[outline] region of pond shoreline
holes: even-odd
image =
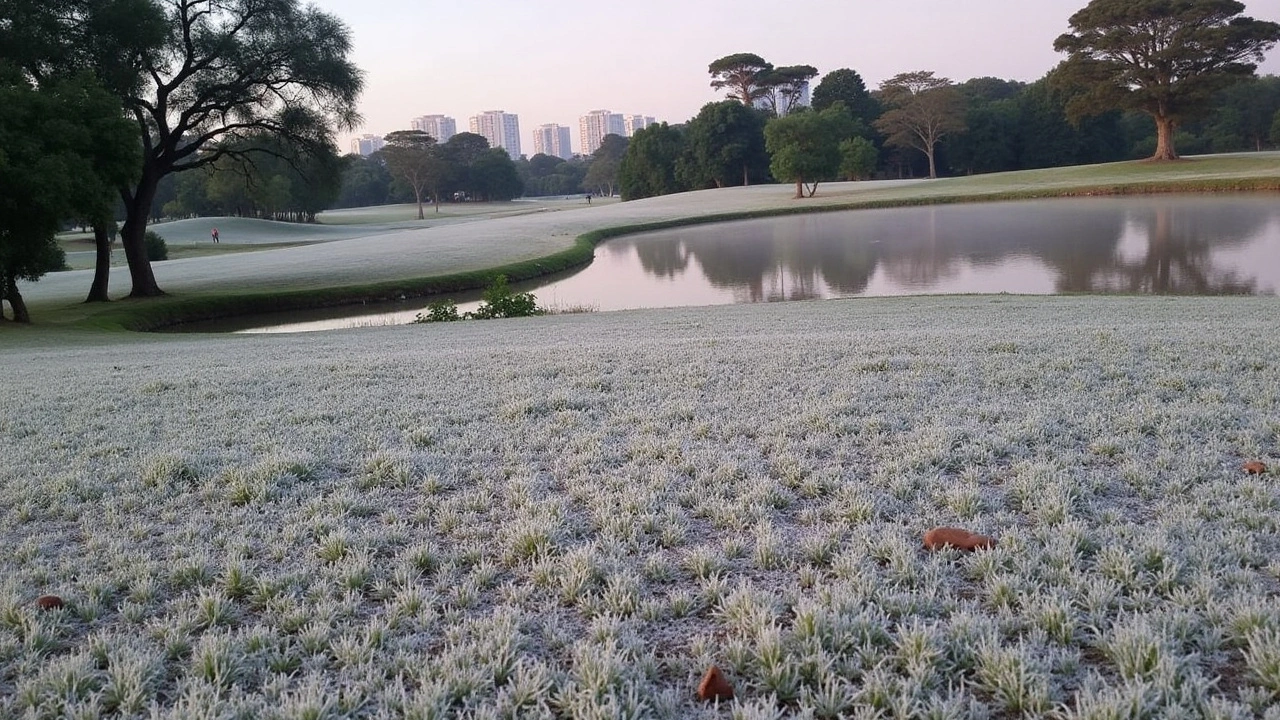
[[[1123,163],[1106,166],[1029,171],[1042,180],[1038,186],[985,189],[987,183],[1019,179],[1028,173],[1010,173],[914,183],[900,187],[896,196],[846,200],[838,195],[818,196],[825,204],[770,198],[768,207],[679,216],[655,221],[622,223],[577,233],[570,247],[535,258],[464,271],[370,282],[292,289],[183,293],[180,287],[165,298],[114,302],[75,323],[105,329],[152,331],[179,324],[258,314],[402,300],[480,289],[501,273],[516,283],[590,264],[596,246],[607,239],[641,232],[764,217],[870,209],[1047,198],[1187,193],[1252,192],[1280,192],[1280,155],[1263,155],[1192,160],[1166,165]],[[1072,176],[1084,172],[1131,172],[1156,172],[1157,176],[1088,183]],[[1197,161],[1245,174],[1188,178],[1177,174],[1196,167]],[[933,195],[914,193],[922,187],[927,192],[941,184],[953,191]],[[1259,160],[1267,160],[1266,168],[1255,167]],[[760,186],[783,191],[780,185]],[[852,183],[851,189],[858,192],[860,183]],[[677,195],[658,199],[682,199]],[[50,312],[46,304],[40,312]]]

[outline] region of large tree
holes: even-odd
[[[708,71],[712,78],[711,87],[717,90],[727,90],[727,97],[750,107],[755,105],[756,101],[767,96],[770,91],[770,76],[773,71],[773,66],[758,55],[750,53],[736,53],[718,59],[709,64]]]
[[[778,180],[796,182],[796,199],[813,196],[820,181],[835,178],[840,170],[842,158],[840,144],[854,135],[857,125],[841,102],[820,111],[804,111],[769,120],[765,127],[766,146],[771,156],[771,171]]]
[[[151,0],[0,0],[0,57],[18,70],[33,87],[43,90],[70,83],[81,84],[91,75],[104,90],[120,98],[139,92],[143,80],[137,58],[162,48],[166,34],[162,15]],[[105,192],[85,192],[78,197],[77,219],[93,228],[97,253],[96,271],[87,301],[107,301],[112,245],[116,235],[115,212],[119,188],[107,187]],[[115,133],[108,133],[111,139],[92,150],[100,167],[111,166],[116,158]],[[135,172],[114,176],[121,187],[133,182],[137,175],[135,158]],[[129,144],[131,153],[139,144],[136,139]],[[98,122],[113,120],[103,117]]]
[[[722,187],[751,184],[753,176],[759,182],[767,177],[769,159],[764,143],[763,129],[767,118],[767,113],[731,100],[705,104],[697,116],[688,123],[685,129],[685,152],[679,163],[679,174],[684,184],[694,188]]]
[[[1057,71],[1057,79],[1079,89],[1066,107],[1073,119],[1114,109],[1139,110],[1153,117],[1157,127],[1157,142],[1153,160],[1172,160],[1178,158],[1173,135],[1181,122],[1205,110],[1218,90],[1253,74],[1264,55],[1280,38],[1280,24],[1242,16],[1245,6],[1235,0],[1094,0],[1068,20],[1072,31],[1058,37],[1054,49],[1070,54]]]
[[[188,171],[215,163],[225,156],[256,153],[264,150],[229,140],[272,136],[301,151],[331,147],[333,129],[353,127],[359,119],[354,106],[363,84],[361,73],[348,58],[352,44],[348,28],[336,17],[297,0],[147,0],[162,15],[167,32],[162,47],[126,58],[142,80],[136,92],[124,93],[124,106],[136,123],[143,150],[140,178],[121,190],[127,215],[120,235],[129,266],[133,296],[162,295],[146,255],[144,235],[160,180],[170,173]]]
[[[918,71],[896,75],[883,83],[880,90],[882,102],[887,109],[875,124],[876,128],[886,135],[886,144],[899,147],[909,147],[924,153],[928,160],[930,178],[937,178],[935,153],[937,145],[947,135],[965,130],[966,104],[962,95],[948,79],[935,77],[932,71]]]
[[[115,185],[127,181],[136,169],[137,147],[117,99],[88,74],[32,86],[29,76],[0,59],[0,303],[8,301],[16,321],[29,322],[29,314],[17,285],[18,280],[35,281],[47,272],[63,267],[63,254],[54,237],[62,222],[72,219],[88,220],[96,224],[109,215],[111,194]]]
[[[617,185],[620,165],[629,144],[630,139],[611,133],[604,136],[601,145],[592,155],[592,159],[583,181],[583,185],[607,197],[612,196]]]
[[[439,198],[442,186],[449,174],[449,169],[442,149],[433,137],[420,130],[395,131],[385,136],[386,145],[381,149],[381,153],[392,176],[413,191],[418,211],[418,219],[424,219],[423,206],[423,193],[430,190],[434,198],[435,211],[439,213]]]
[[[843,102],[855,119],[870,127],[880,115],[882,111],[879,103],[869,92],[860,74],[851,69],[843,68],[827,73],[813,90],[811,101],[813,109],[822,110],[837,102]]]
[[[619,165],[618,178],[619,190],[624,201],[673,193],[688,189],[676,172],[677,164],[685,148],[685,137],[679,128],[670,126],[666,122],[647,126],[637,131],[632,138]],[[734,101],[724,101],[739,106]]]

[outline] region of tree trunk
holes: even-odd
[[[421,220],[425,219],[423,208],[423,204],[421,190],[415,186],[415,196],[417,204],[418,215],[417,219]]]
[[[145,247],[145,234],[159,180],[152,169],[144,169],[143,177],[137,184],[136,191],[131,198],[126,198],[126,219],[120,233],[121,243],[124,249],[132,283],[130,297],[155,297],[165,295],[158,286]]]
[[[7,276],[3,278],[4,291],[0,299],[0,318],[4,317],[2,303],[7,300],[12,308],[14,322],[29,324],[30,320],[29,312],[21,295],[17,288],[15,276]]]
[[[1162,115],[1156,115],[1155,120],[1157,128],[1157,148],[1151,159],[1159,161],[1170,160],[1175,160],[1179,158],[1174,145],[1174,133],[1176,129],[1176,122],[1173,118]]]
[[[798,178],[796,182],[796,193],[793,199],[804,199],[804,183],[803,178]]]
[[[749,175],[747,163],[743,163],[743,186],[749,186]]]
[[[111,258],[111,237],[107,223],[112,221],[99,221],[93,224],[96,251],[95,274],[91,288],[85,303],[109,301],[108,289],[109,285]]]
[[[930,179],[936,179],[937,177],[935,158],[935,150],[933,146],[930,146],[926,153],[929,165],[929,175]]]

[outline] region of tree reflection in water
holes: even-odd
[[[673,279],[697,266],[712,287],[731,289],[737,303],[867,294],[875,280],[877,294],[953,291],[957,278],[986,285],[963,288],[968,292],[997,292],[1026,287],[1028,268],[1040,268],[1045,276],[1038,292],[1204,294],[1252,294],[1260,291],[1249,267],[1232,267],[1222,251],[1257,243],[1269,244],[1273,265],[1280,265],[1280,210],[1272,197],[1168,196],[1030,201],[830,213],[765,219],[680,229],[637,238],[631,243],[646,274]],[[1143,248],[1135,257],[1134,243]]]

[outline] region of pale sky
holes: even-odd
[[[1067,20],[1086,0],[615,0],[608,3],[535,0],[313,0],[314,4],[342,18],[354,32],[354,60],[366,73],[366,88],[359,105],[366,124],[357,133],[384,134],[409,127],[411,117],[440,113],[456,118],[459,131],[466,131],[470,117],[488,109],[519,114],[523,153],[533,155],[532,129],[546,123],[570,126],[576,152],[578,117],[594,109],[654,116],[658,121],[683,122],[694,116],[704,104],[723,97],[709,87],[708,63],[724,55],[749,51],[776,65],[812,64],[821,74],[844,67],[858,71],[872,90],[889,77],[906,71],[929,70],[958,82],[983,75],[1030,82],[1041,77],[1065,56],[1052,52],[1053,39],[1068,29]],[[1280,1],[1246,0],[1246,15],[1280,22]],[[1280,75],[1280,50],[1272,51],[1258,72]],[[346,153],[351,135],[341,136],[340,149]]]

